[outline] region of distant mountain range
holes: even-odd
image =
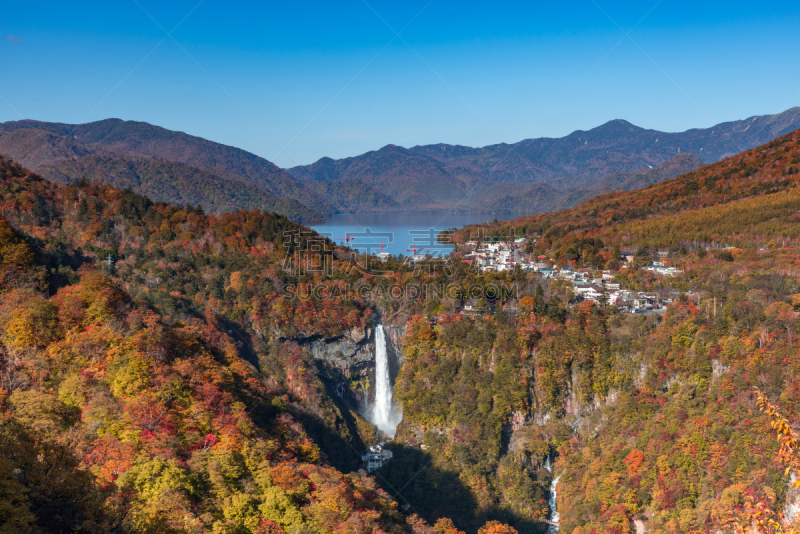
[[[356,180],[377,188],[408,208],[435,208],[458,203],[458,209],[505,212],[533,212],[567,207],[590,197],[580,194],[592,191],[596,194],[610,189],[636,187],[631,173],[641,174],[665,163],[676,155],[691,153],[704,162],[712,163],[767,142],[800,127],[800,108],[795,107],[780,114],[751,117],[745,120],[724,123],[705,129],[694,129],[679,133],[668,133],[640,128],[623,120],[615,120],[588,131],[579,130],[563,138],[528,139],[514,144],[500,144],[477,148],[442,144],[419,146],[407,149],[393,145],[355,157],[338,160],[323,158],[311,165],[295,167],[287,170],[294,176],[307,181],[345,183]],[[664,168],[662,173],[655,173],[641,179],[644,183],[674,177],[674,172]],[[507,197],[530,196],[530,202],[506,203]],[[701,164],[697,161],[686,167],[687,161],[679,160],[673,163],[690,171]],[[536,184],[530,187],[520,188],[521,184]]]
[[[122,187],[129,187],[158,201],[199,204],[209,211],[229,211],[255,208],[279,212],[299,221],[321,220],[323,215],[308,205],[322,205],[317,196],[305,190],[292,176],[268,161],[245,151],[141,122],[108,119],[80,125],[51,123],[27,120],[0,124],[0,154],[4,154],[46,178],[61,183],[84,177]]]
[[[285,170],[249,152],[146,123],[111,119],[78,125],[25,120],[0,124],[0,152],[48,179],[61,183],[82,177],[132,189],[159,201],[199,204],[209,211],[229,211],[254,208],[280,212],[295,220],[308,223],[334,213],[380,211],[456,210],[523,214],[565,208],[611,190],[628,190],[658,182],[755,147],[800,127],[800,108],[793,108],[780,114],[759,116],[679,133],[668,133],[640,128],[620,119],[587,131],[577,131],[563,138],[543,138],[477,148],[442,144],[406,148],[391,145],[348,159],[323,158],[313,164]]]
[[[679,176],[630,191],[616,191],[597,196],[572,208],[464,227],[454,237],[455,242],[463,242],[480,233],[488,238],[523,233],[529,237],[541,235],[536,245],[541,250],[548,249],[554,257],[573,253],[584,245],[583,237],[624,246],[663,248],[686,246],[717,249],[728,246],[773,248],[798,236],[800,186],[800,128],[763,145]],[[656,174],[674,173],[681,163],[670,160],[670,164],[648,173],[632,176],[634,185],[644,184]]]
[[[532,214],[553,211],[575,206],[601,194],[612,191],[630,191],[670,179],[698,169],[704,165],[703,161],[690,153],[682,153],[674,156],[657,167],[642,169],[630,172],[619,172],[606,175],[599,179],[577,186],[569,186],[567,180],[561,180],[562,186],[546,182],[538,182],[531,184],[498,184],[486,190],[484,198],[475,204],[473,209],[479,212],[505,214]]]

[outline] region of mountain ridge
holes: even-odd
[[[367,268],[357,256],[274,213],[244,211],[212,217],[193,207],[164,204],[99,182],[53,183],[0,156],[0,472],[6,495],[21,496],[0,520],[10,531],[195,532],[457,534],[541,534],[557,511],[563,532],[702,532],[726,528],[745,497],[774,510],[796,505],[786,461],[775,462],[780,445],[760,397],[779,399],[790,420],[798,420],[797,356],[800,130],[742,154],[634,192],[610,192],[572,210],[522,218],[525,254],[557,266],[574,266],[593,277],[610,274],[601,300],[576,302],[576,284],[529,270],[477,271],[477,262],[458,261],[473,248],[458,250],[448,276],[393,257]],[[358,412],[374,391],[373,366],[363,360],[379,323],[394,327],[393,357],[404,357],[392,389],[405,418],[387,447],[393,456],[374,479],[360,470],[362,452],[382,438]],[[628,297],[606,303],[612,283],[666,310],[661,314],[619,313]],[[482,225],[487,238],[509,236],[505,222]],[[669,277],[648,266],[655,259],[675,267]],[[301,295],[301,287],[325,288],[324,299]],[[632,262],[620,265],[621,247],[638,251]],[[456,291],[412,291],[445,282]],[[391,496],[403,487],[403,507]],[[480,313],[463,309],[476,298]],[[678,168],[683,157],[655,172]],[[458,243],[471,234],[466,228],[456,235]],[[401,295],[387,300],[389,285]]]
[[[796,235],[796,206],[800,173],[800,128],[763,145],[679,176],[632,191],[614,191],[602,194],[572,208],[482,225],[483,230],[505,236],[514,231],[510,228],[522,228],[526,234],[542,234],[538,246],[564,253],[570,241],[590,236],[618,242],[634,242],[651,247],[667,247],[700,243],[705,247],[747,246],[764,245],[775,236],[775,228],[781,228],[786,239]],[[467,227],[460,231],[460,240],[477,229]]]
[[[165,202],[198,202],[209,211],[263,208],[283,213],[298,221],[313,222],[335,213],[447,210],[457,205],[459,211],[515,213],[563,209],[611,189],[634,187],[620,182],[622,175],[642,174],[687,151],[709,163],[765,143],[800,126],[800,107],[781,113],[722,123],[709,128],[670,133],[642,128],[620,118],[588,130],[577,130],[564,137],[528,139],[512,144],[504,143],[475,148],[448,144],[420,145],[409,148],[391,144],[360,155],[342,159],[322,158],[313,164],[286,169],[247,151],[144,122],[109,119],[77,125],[29,120],[0,123],[0,151],[49,179],[64,181],[83,177],[124,187],[125,181],[114,169],[135,168],[150,176],[132,181],[136,191]],[[202,195],[181,191],[195,186],[204,191]],[[537,198],[529,203],[517,200],[530,194]],[[163,162],[159,167],[144,160]],[[156,167],[170,171],[155,173]]]
[[[21,162],[47,178],[59,180],[61,174],[67,174],[63,160],[97,154],[114,157],[114,165],[119,166],[127,165],[130,158],[144,158],[188,166],[182,171],[185,176],[194,176],[196,169],[213,175],[215,182],[244,183],[261,191],[257,196],[271,199],[266,205],[299,221],[312,222],[322,220],[324,215],[337,213],[342,205],[359,206],[364,203],[364,209],[384,208],[392,209],[397,207],[397,203],[377,189],[364,184],[350,183],[332,190],[327,183],[320,185],[303,183],[264,158],[238,148],[142,122],[117,119],[107,119],[99,121],[76,125],[28,120],[0,123],[0,132],[5,138],[5,143],[0,141],[0,151]],[[59,136],[58,143],[62,148],[71,147],[69,151],[59,153],[53,148],[39,147],[40,157],[31,158],[28,143],[21,145],[11,142],[20,131],[50,132],[50,137]],[[212,210],[224,204],[226,210],[250,209],[254,203],[228,196],[221,189],[216,192],[225,199],[215,203],[205,203],[204,208]],[[108,168],[86,176],[90,180],[106,181],[114,185],[122,185],[117,181],[108,181]],[[176,198],[159,196],[152,190],[140,189],[136,192],[146,193],[161,201],[180,201]],[[228,183],[223,189],[230,190],[232,184]]]
[[[623,172],[613,173],[577,187],[569,185],[569,181],[538,182],[526,185],[501,184],[492,189],[496,196],[487,198],[477,204],[477,209],[500,214],[542,213],[577,206],[599,195],[615,191],[630,191],[667,180],[701,168],[705,164],[693,154],[683,153],[674,156],[659,166],[625,173]],[[497,208],[502,204],[502,209]]]
[[[446,144],[420,145],[409,148],[390,145],[356,156],[339,159],[323,158],[312,164],[287,169],[293,176],[308,181],[332,181],[340,183],[366,176],[374,183],[382,181],[391,193],[400,187],[410,188],[422,196],[431,196],[430,184],[447,184],[449,193],[470,191],[478,198],[491,196],[490,189],[498,184],[522,184],[568,182],[569,187],[579,187],[615,173],[629,173],[655,167],[683,152],[690,152],[705,162],[712,163],[762,144],[800,127],[800,108],[795,107],[778,114],[757,116],[718,124],[709,128],[698,128],[672,133],[642,128],[622,119],[616,119],[589,130],[577,130],[563,137],[527,139],[511,144],[504,143],[479,147]],[[415,169],[408,183],[399,184],[393,179],[402,166]],[[387,172],[386,161],[389,154],[397,161]],[[468,199],[461,207],[470,209],[476,207]],[[491,205],[490,211],[503,210],[503,206]],[[432,198],[432,205],[441,202],[443,198]]]
[[[129,187],[136,192],[149,195],[155,200],[173,203],[199,205],[209,212],[228,212],[240,209],[256,209],[279,212],[297,221],[323,220],[323,215],[295,200],[270,193],[245,179],[220,170],[205,169],[170,160],[150,158],[137,154],[85,144],[66,133],[38,128],[20,129],[0,131],[0,153],[13,154],[22,165],[34,169],[49,180],[59,183],[68,183],[85,177],[122,188]]]

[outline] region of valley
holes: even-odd
[[[4,3],[0,49],[5,74],[0,81],[0,534],[800,534],[800,69],[796,68],[799,14],[796,2],[372,2],[43,2]]]
[[[0,473],[26,472],[25,478],[3,475],[13,495],[13,528],[159,531],[220,530],[288,533],[309,529],[429,533],[484,532],[520,533],[569,532],[724,532],[745,519],[744,502],[766,509],[796,506],[768,414],[759,410],[760,394],[775,401],[789,418],[797,412],[798,281],[796,220],[800,130],[738,155],[633,192],[609,192],[569,210],[470,225],[452,235],[456,250],[444,260],[420,254],[412,263],[392,254],[364,264],[359,253],[276,214],[253,209],[211,215],[196,207],[155,202],[131,191],[83,180],[57,185],[4,158],[0,186],[0,314],[2,450]],[[521,260],[511,267],[489,268],[474,259],[501,247],[511,234]],[[616,287],[635,295],[657,294],[658,315],[625,309],[624,298],[609,299]],[[389,459],[367,474],[362,457],[380,442]],[[583,280],[600,283],[600,293],[582,292]],[[55,469],[71,474],[49,484],[47,474]]]

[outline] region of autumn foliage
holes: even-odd
[[[778,511],[795,500],[790,477],[798,471],[796,423],[800,407],[798,318],[800,267],[796,214],[800,133],[795,132],[757,149],[641,191],[606,195],[575,209],[516,221],[522,234],[536,238],[527,252],[592,271],[613,270],[612,281],[672,300],[664,315],[623,314],[612,304],[579,302],[567,281],[550,281],[532,272],[481,273],[458,261],[450,273],[387,261],[391,275],[362,264],[359,258],[280,216],[255,210],[212,216],[193,206],[170,206],[127,191],[81,180],[65,186],[49,183],[0,157],[0,531],[343,533],[532,534],[544,531],[553,511],[548,501],[556,477],[561,531],[575,534],[647,532],[697,534],[735,529],[734,517],[764,532],[792,532]],[[393,391],[405,415],[389,462],[373,478],[358,469],[369,426],[330,384],[341,384],[361,396],[369,390],[369,375],[315,359],[309,347],[318,342],[364,341],[379,319],[405,330],[396,347],[404,362]],[[477,313],[461,312],[471,289],[492,283],[510,287],[511,296],[477,295]],[[388,297],[389,289],[447,282],[452,292]],[[672,278],[639,268],[655,258],[681,268]],[[637,252],[632,262],[620,268],[620,248]],[[509,226],[495,222],[483,229],[498,236]]]

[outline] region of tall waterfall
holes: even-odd
[[[372,410],[372,423],[376,425],[382,433],[394,438],[397,426],[402,419],[393,400],[393,390],[391,379],[385,332],[382,325],[377,325],[375,335],[375,367],[376,384],[375,393],[375,400]]]
[[[552,480],[550,488],[550,496],[548,501],[551,511],[550,524],[547,530],[547,534],[555,534],[559,532],[560,526],[560,517],[557,508],[557,485],[561,476],[560,475]]]

